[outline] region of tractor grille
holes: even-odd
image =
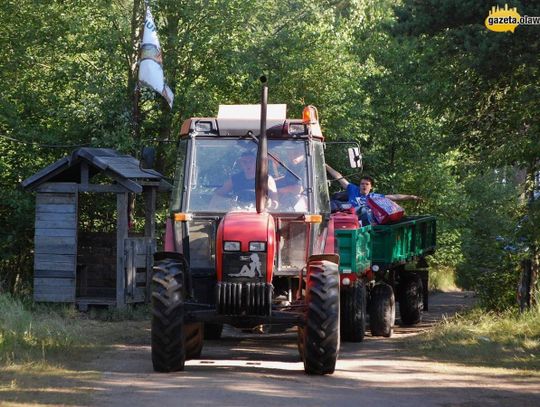
[[[218,313],[224,315],[260,315],[265,316],[270,315],[272,302],[273,288],[272,284],[266,283],[243,283],[217,282],[217,297],[216,301]]]

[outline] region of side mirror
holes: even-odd
[[[156,155],[156,151],[154,147],[143,147],[141,151],[141,158],[140,162],[141,168],[146,169],[153,169],[155,162]]]
[[[352,168],[362,168],[362,156],[360,152],[358,147],[350,147],[352,148],[348,148],[348,155],[351,169]]]

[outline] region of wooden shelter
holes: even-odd
[[[76,303],[80,309],[86,309],[90,303],[121,307],[128,303],[149,301],[152,257],[156,249],[155,226],[156,192],[170,190],[171,185],[163,181],[163,176],[154,170],[142,169],[137,159],[111,149],[93,148],[80,148],[67,157],[60,159],[22,182],[23,189],[36,192],[34,268],[34,301]],[[110,217],[116,217],[115,231],[80,230],[80,199],[88,195],[91,199],[98,193],[101,201],[116,198],[116,207],[111,201]],[[129,232],[129,194],[142,194],[144,201],[144,234]]]

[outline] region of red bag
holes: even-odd
[[[379,197],[376,196],[372,197],[368,197],[367,204],[371,210],[374,217],[379,224],[385,224],[398,221],[404,216],[404,209],[397,204],[393,201],[385,197]]]

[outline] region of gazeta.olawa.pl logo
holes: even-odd
[[[497,6],[493,6],[485,20],[485,25],[487,29],[496,32],[504,32],[509,31],[513,33],[515,29],[518,25],[540,25],[540,16],[521,16],[518,12],[516,7],[510,9],[506,3],[504,8]]]

